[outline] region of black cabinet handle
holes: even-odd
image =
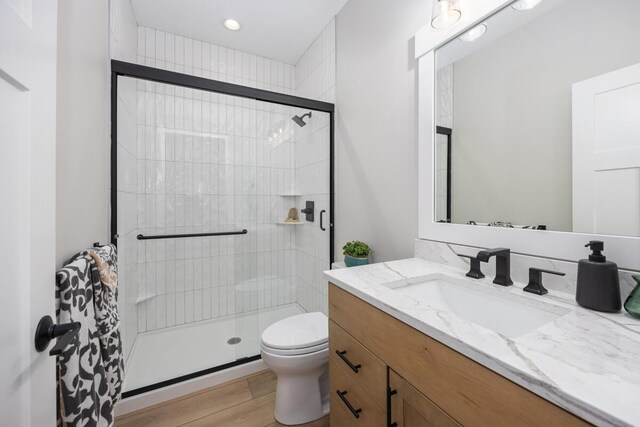
[[[398,391],[388,386],[387,389],[387,425],[390,427],[397,427],[397,422],[393,422],[391,421],[392,415],[392,410],[391,397],[397,394],[399,392]]]
[[[360,408],[354,408],[345,396],[347,393],[346,389],[345,391],[336,390],[337,395],[338,395],[343,402],[348,408],[355,418],[359,418],[360,414],[363,410]]]
[[[53,323],[53,319],[48,315],[41,318],[36,329],[35,338],[35,347],[38,352],[44,351],[48,346],[51,341],[55,338],[59,338],[57,342],[48,354],[51,356],[57,356],[61,354],[63,350],[67,347],[78,333],[81,326],[81,322],[72,322],[70,323],[57,325]]]
[[[326,227],[325,229],[323,221],[324,219],[324,215],[326,212],[326,210],[321,210],[320,213],[320,228],[322,231],[326,231]]]
[[[348,351],[344,351],[336,350],[336,353],[343,361],[346,364],[356,373],[358,373],[360,368],[361,368],[361,364],[354,365],[345,355]]]

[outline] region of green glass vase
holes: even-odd
[[[631,277],[633,277],[636,282],[636,286],[625,301],[624,306],[625,310],[632,316],[640,320],[640,275],[635,275]]]

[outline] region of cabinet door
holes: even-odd
[[[389,371],[389,381],[391,406],[391,425],[399,427],[452,427],[460,425],[431,401],[391,369]]]

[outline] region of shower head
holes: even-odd
[[[311,111],[301,116],[299,116],[295,115],[292,119],[298,126],[302,127],[306,126],[307,123],[304,120],[305,117],[307,117],[311,118],[312,117],[312,113]]]

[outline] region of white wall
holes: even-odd
[[[417,234],[417,186],[418,182],[417,137],[417,64],[414,59],[413,38],[417,30],[429,22],[431,2],[420,0],[382,1],[350,0],[337,16],[336,31],[337,65],[336,182],[336,254],[340,257],[342,245],[348,240],[357,239],[368,242],[374,249],[374,261],[382,261],[413,256],[413,240]]]
[[[56,262],[59,267],[71,256],[97,241],[108,242],[108,209],[109,167],[108,158],[109,101],[108,97],[109,85],[108,74],[109,2],[88,2],[84,0],[66,0],[58,3],[57,107],[56,214]]]

